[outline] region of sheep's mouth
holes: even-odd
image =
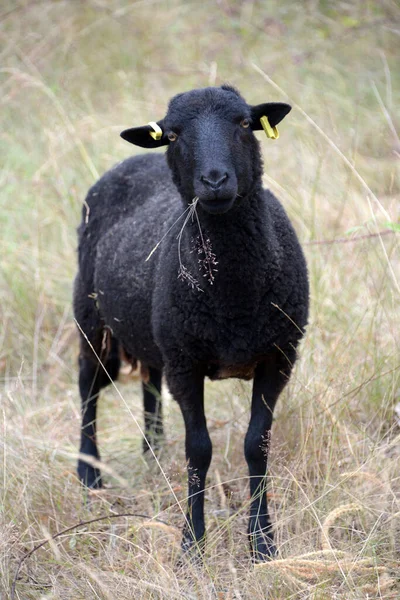
[[[235,201],[235,197],[231,198],[211,199],[207,198],[207,199],[199,197],[199,202],[202,208],[207,212],[211,214],[221,214],[225,213],[231,209]]]

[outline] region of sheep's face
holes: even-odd
[[[174,181],[180,192],[184,201],[189,202],[197,196],[203,209],[212,214],[225,213],[233,207],[238,199],[248,196],[260,182],[262,164],[258,143],[253,133],[254,129],[261,129],[260,117],[267,116],[271,127],[276,126],[290,110],[289,105],[278,103],[269,103],[253,107],[247,104],[237,91],[229,86],[195,90],[177,95],[170,102],[166,117],[156,124],[127,130],[121,133],[123,138],[137,145],[152,148],[168,144],[167,157]],[[154,132],[159,128],[158,139]]]

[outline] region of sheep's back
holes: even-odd
[[[79,249],[79,261],[80,275],[87,285],[92,285],[94,276],[94,264],[98,244],[118,222],[123,222],[134,216],[137,210],[142,208],[150,199],[161,195],[176,201],[177,196],[164,155],[160,154],[150,153],[129,158],[116,165],[102,176],[92,187],[87,194],[82,211],[82,220],[78,229]]]

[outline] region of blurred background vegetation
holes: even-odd
[[[126,2],[116,1],[106,2],[2,2],[1,22],[2,130],[0,140],[3,159],[1,204],[2,242],[2,292],[7,341],[2,349],[5,357],[29,362],[33,355],[29,346],[38,317],[42,314],[42,329],[56,325],[70,297],[70,282],[74,272],[75,227],[80,215],[80,206],[89,185],[111,165],[136,151],[118,139],[121,128],[163,116],[169,98],[181,90],[229,82],[237,86],[252,104],[283,97],[252,68],[256,64],[315,121],[352,162],[376,195],[386,198],[398,193],[400,184],[396,167],[400,146],[395,132],[400,72],[397,67],[399,58],[398,4],[391,2],[315,2],[164,2],[150,1]],[[349,218],[347,207],[355,178],[301,114],[295,111],[284,125],[282,142],[273,146],[263,140],[266,156],[266,173],[286,190],[304,240],[326,234],[331,238],[374,217],[365,210],[364,190],[358,185],[359,205],[353,201]],[[372,206],[377,218],[387,220],[387,215]],[[38,360],[44,359],[40,342]]]
[[[22,598],[113,597],[113,575],[126,573],[118,596],[212,598],[218,581],[224,581],[220,598],[264,598],[267,587],[274,598],[398,598],[399,588],[399,502],[399,324],[400,283],[398,230],[399,206],[400,5],[396,0],[215,1],[149,0],[2,1],[0,9],[0,166],[0,364],[4,481],[1,507],[3,550],[0,589],[7,595],[18,558],[48,531],[53,533],[85,516],[74,471],[79,425],[79,402],[76,384],[76,334],[71,312],[71,292],[76,262],[76,228],[86,191],[100,174],[138,150],[119,139],[120,130],[163,117],[169,98],[179,91],[227,82],[237,86],[250,103],[285,100],[296,107],[281,126],[279,143],[259,135],[265,157],[265,182],[283,202],[304,245],[310,270],[313,313],[294,378],[283,396],[275,425],[271,483],[276,506],[277,532],[283,556],[294,557],[319,547],[322,521],[341,504],[358,502],[362,515],[338,526],[332,545],[351,554],[351,567],[316,567],[309,578],[303,572],[260,572],[250,578],[245,536],[247,502],[242,440],[247,422],[248,386],[236,383],[208,386],[208,413],[213,433],[215,469],[223,480],[242,478],[231,486],[238,518],[212,521],[215,545],[210,542],[208,575],[177,576],[173,558],[159,554],[160,538],[137,539],[129,546],[129,525],[113,549],[92,548],[94,533],[77,550],[72,543],[37,555],[31,576],[24,570]],[[100,436],[104,461],[115,475],[127,478],[127,490],[114,487],[115,497],[98,500],[99,515],[119,501],[127,508],[139,505],[150,515],[165,510],[167,520],[180,524],[182,518],[175,506],[168,510],[168,490],[140,459],[140,437],[116,393],[111,390],[103,399]],[[185,499],[182,427],[177,408],[166,400],[168,446],[161,463]],[[209,512],[227,509],[212,473],[207,503]],[[137,416],[141,414],[138,382],[124,386],[124,395]],[[146,562],[144,547],[155,557],[163,590],[147,586],[154,564]],[[96,576],[78,565],[96,555]],[[35,587],[35,580],[48,582]]]

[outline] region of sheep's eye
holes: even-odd
[[[177,140],[178,136],[177,134],[173,132],[169,132],[167,138],[168,136],[169,141],[173,142]]]
[[[248,118],[247,120],[246,118],[242,120],[240,124],[242,128],[248,128],[250,126],[250,122]]]

